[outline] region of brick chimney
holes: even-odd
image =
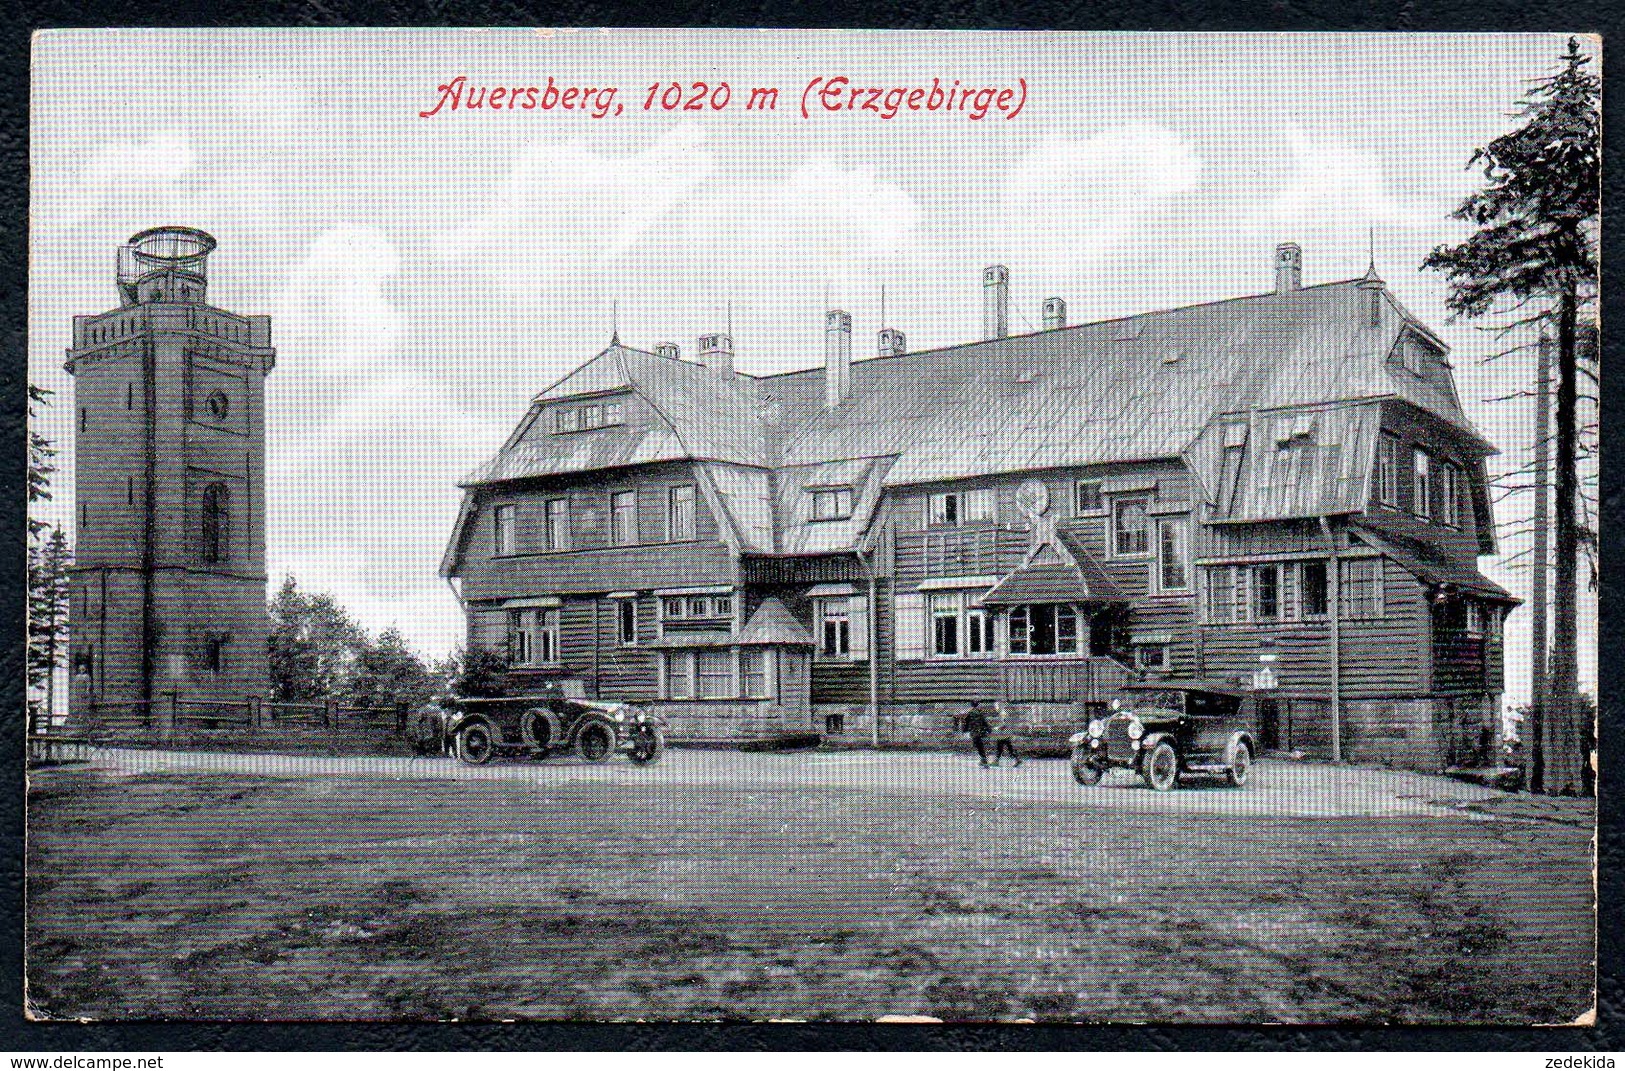
[[[1067,305],[1064,299],[1059,297],[1051,297],[1045,299],[1042,304],[1042,319],[1043,329],[1047,331],[1063,328],[1067,326]]]
[[[674,360],[681,360],[681,352],[679,344],[672,342],[662,342],[655,346],[654,353],[658,356]]]
[[[848,395],[850,386],[850,377],[852,326],[850,314],[840,310],[830,310],[826,316],[825,351],[825,406],[830,409],[838,407]]]
[[[902,331],[891,328],[885,328],[878,333],[878,356],[883,357],[900,356],[907,352],[906,336]]]
[[[699,337],[700,362],[720,376],[729,377],[733,376],[734,345],[731,337],[726,334],[712,334]]]
[[[1295,243],[1283,243],[1277,247],[1274,260],[1275,276],[1275,293],[1282,294],[1300,289],[1302,285],[1302,249]]]
[[[1009,273],[1005,266],[995,265],[984,268],[983,319],[983,340],[1003,338],[1008,335]]]

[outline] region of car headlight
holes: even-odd
[[[1087,726],[1088,733],[1091,738],[1098,738],[1103,735],[1105,727],[1103,722],[1099,719],[1092,719]]]
[[[624,711],[617,710],[614,714],[613,717],[616,722],[624,722],[626,719],[626,715]]]
[[[1144,735],[1145,729],[1144,725],[1136,718],[1130,718],[1127,731],[1131,740],[1138,740]]]

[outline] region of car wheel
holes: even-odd
[[[1080,746],[1074,748],[1071,758],[1071,770],[1074,778],[1080,785],[1093,786],[1099,783],[1103,776],[1103,769],[1093,761],[1092,757],[1086,749]]]
[[[490,761],[496,751],[495,742],[490,727],[482,722],[464,726],[458,730],[455,740],[456,757],[465,764],[474,765],[482,765]]]
[[[633,731],[633,744],[628,757],[637,765],[650,765],[658,762],[663,755],[666,744],[663,731],[657,726],[644,726]]]
[[[1252,756],[1250,748],[1245,743],[1238,743],[1235,748],[1227,774],[1230,784],[1236,787],[1245,786],[1249,781],[1252,764]]]
[[[1172,745],[1165,739],[1156,744],[1143,760],[1143,774],[1148,785],[1153,789],[1160,792],[1169,791],[1176,787],[1179,766],[1177,753]]]
[[[581,728],[576,737],[576,750],[580,757],[590,763],[603,763],[613,756],[616,742],[614,730],[607,724],[594,721]]]

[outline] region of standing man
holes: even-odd
[[[993,727],[979,700],[974,700],[962,720],[962,730],[968,734],[979,757],[981,766],[985,768],[990,766],[986,750],[986,740]]]
[[[1008,753],[1018,768],[1022,763],[1022,759],[1013,747],[1013,731],[1010,727],[1008,712],[1001,700],[996,706],[996,717],[990,728],[990,735],[995,743],[993,765],[998,766],[1004,754]]]

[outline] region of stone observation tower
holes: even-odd
[[[160,227],[139,232],[118,250],[116,282],[121,306],[102,314],[76,317],[65,369],[75,377],[77,531],[70,615],[70,691],[75,714],[91,704],[122,713],[140,701],[239,699],[268,692],[264,492],[264,378],[274,365],[268,316],[238,316],[207,304],[207,259],[217,244],[210,235],[187,227]]]

